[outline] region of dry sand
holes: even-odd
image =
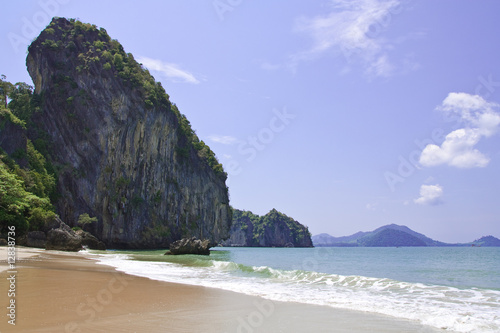
[[[17,261],[15,267],[15,297],[9,297],[10,275],[6,262],[7,247],[0,247],[0,312],[0,332],[156,332],[234,332],[238,333],[269,332],[435,332],[439,331],[412,322],[374,314],[293,303],[274,302],[260,298],[217,289],[162,282],[124,274],[85,258],[79,253],[66,253],[17,247]],[[8,307],[11,299],[15,299],[15,326],[9,324]]]

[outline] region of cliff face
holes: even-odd
[[[41,111],[33,115],[33,121],[40,128],[29,133],[33,140],[46,140],[49,145],[52,163],[58,168],[58,190],[60,194],[57,204],[57,211],[66,223],[74,226],[80,215],[86,213],[99,219],[92,232],[109,247],[122,248],[144,248],[167,247],[169,243],[182,237],[206,238],[215,243],[227,237],[231,221],[228,193],[225,183],[226,175],[208,147],[198,140],[187,120],[169,100],[162,87],[122,47],[116,40],[111,40],[104,29],[72,20],[57,17],[28,48],[27,67],[35,85],[35,93],[41,97]]]
[[[233,210],[233,223],[230,232],[230,238],[222,244],[226,246],[270,247],[313,247],[311,237],[307,227],[274,209],[264,216],[260,217],[249,212],[238,210]]]

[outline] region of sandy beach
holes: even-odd
[[[18,247],[16,253],[15,274],[11,274],[7,262],[7,247],[0,247],[1,270],[0,307],[4,313],[1,317],[0,332],[217,332],[426,332],[437,332],[437,330],[412,322],[374,314],[294,303],[277,302],[217,289],[162,282],[123,274],[110,267],[97,264],[80,253],[70,253]],[[15,302],[15,326],[9,324],[8,307],[13,298]],[[12,280],[6,279],[15,275],[15,297],[8,296]]]

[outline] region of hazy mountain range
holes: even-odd
[[[403,225],[390,224],[381,227],[369,232],[358,232],[350,236],[334,237],[328,234],[324,233],[313,236],[312,239],[314,246],[363,247],[376,247],[409,246],[496,246],[500,246],[500,239],[490,236],[485,236],[468,243],[446,243],[434,240]]]

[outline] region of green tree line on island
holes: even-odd
[[[37,230],[46,222],[55,218],[55,212],[53,202],[56,196],[56,179],[54,171],[47,171],[52,169],[46,159],[29,139],[26,139],[25,144],[17,148],[10,156],[0,147],[0,233],[5,233],[8,226],[15,225],[18,235],[30,230]],[[5,75],[2,75],[0,81],[0,132],[5,130],[7,126],[16,127],[25,132],[30,121],[31,114],[37,110],[36,101],[33,97],[33,88],[25,83],[20,82],[13,84],[7,81]],[[39,145],[44,145],[40,140]]]

